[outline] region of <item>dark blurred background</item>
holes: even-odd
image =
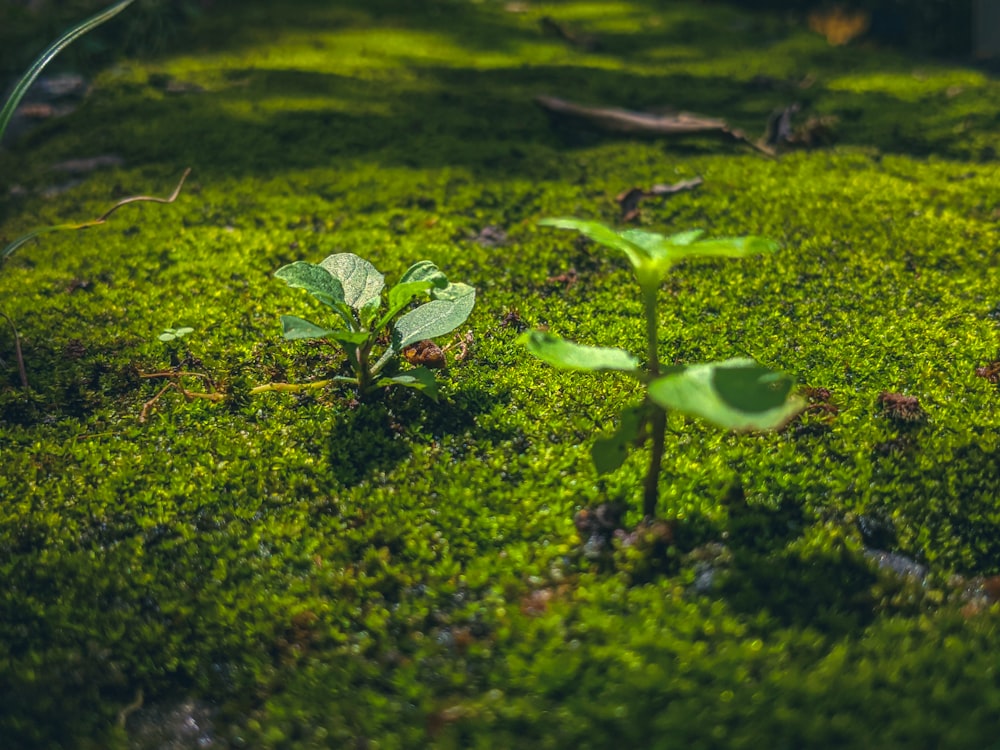
[[[903,49],[915,54],[963,59],[976,56],[977,44],[974,19],[976,3],[980,13],[1000,13],[1000,0],[762,0],[743,0],[728,3],[747,9],[783,13],[793,22],[808,25],[832,40],[863,41]],[[292,16],[296,6],[334,3],[385,12],[411,13],[421,6],[438,13],[450,7],[468,5],[472,0],[241,0],[137,0],[134,6],[107,25],[85,36],[61,54],[58,63],[62,69],[96,68],[124,56],[150,57],[164,52],[209,46],[250,7],[277,3]],[[20,74],[41,50],[69,26],[111,4],[110,0],[0,0],[0,83]],[[654,9],[676,0],[636,0]],[[487,0],[479,6],[488,10],[505,5],[506,0]],[[996,46],[1000,22],[991,33]],[[978,40],[979,54],[983,54],[982,39]]]

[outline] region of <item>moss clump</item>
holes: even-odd
[[[50,237],[13,255],[0,272],[2,308],[20,324],[34,391],[21,391],[4,332],[0,391],[0,700],[0,734],[9,747],[128,747],[187,709],[219,743],[257,747],[755,747],[765,740],[785,746],[981,747],[995,740],[997,616],[984,582],[1000,572],[998,389],[974,370],[997,354],[1000,274],[992,157],[1000,86],[968,69],[866,48],[834,48],[784,19],[698,3],[551,3],[513,14],[498,3],[378,2],[247,4],[230,36],[209,49],[108,68],[76,114],[37,129],[0,157],[0,169],[24,189],[0,203],[0,234],[11,237],[40,224],[95,217],[117,196],[161,192],[188,165],[193,179],[173,206],[146,205],[88,232]],[[673,543],[613,548],[614,565],[587,560],[573,516],[582,508],[621,502],[625,530],[638,524],[642,456],[602,480],[592,472],[589,444],[637,394],[631,383],[552,371],[514,346],[519,326],[545,325],[568,338],[642,351],[639,303],[621,296],[633,283],[621,260],[535,228],[544,215],[615,219],[621,190],[702,175],[699,190],[641,204],[643,227],[774,236],[786,249],[747,264],[704,261],[680,266],[661,304],[662,359],[689,362],[747,356],[794,375],[830,402],[779,434],[734,436],[679,419],[671,422],[660,492]],[[339,392],[245,397],[260,382],[316,379],[338,364],[326,349],[281,340],[278,315],[304,301],[271,276],[283,263],[352,251],[396,278],[414,258],[428,258],[478,289],[472,356],[450,365],[437,406],[403,393],[360,407]],[[837,146],[770,159],[710,138],[634,141],[553,129],[531,98],[541,92],[636,109],[670,106],[722,117],[754,134],[790,99],[839,118]],[[166,400],[144,425],[136,419],[157,386],[138,374],[170,365],[159,332],[189,325],[183,353],[238,397],[219,405]],[[854,520],[860,515],[886,519],[885,550],[926,567],[921,583],[879,568]],[[51,195],[53,162],[112,151],[126,162]],[[573,23],[605,45],[591,54],[540,33],[542,15]],[[926,418],[902,425],[877,406],[882,392],[917,398]],[[967,607],[974,581],[984,593]]]

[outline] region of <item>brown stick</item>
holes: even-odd
[[[716,132],[744,143],[772,157],[774,153],[766,146],[752,142],[742,131],[731,129],[724,120],[681,112],[673,115],[659,115],[616,108],[586,107],[555,97],[541,95],[535,97],[535,102],[547,111],[557,115],[584,121],[606,132],[629,135],[679,135]]]
[[[29,387],[25,364],[18,331],[12,319],[1,311],[0,314],[8,323],[12,331],[15,349],[15,355],[18,365],[21,382],[24,389],[28,389]]]

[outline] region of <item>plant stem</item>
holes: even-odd
[[[655,517],[658,498],[658,482],[665,443],[666,411],[658,405],[651,404],[652,417],[650,426],[651,430],[652,444],[651,459],[644,486],[643,515],[645,520],[651,520]]]
[[[324,388],[329,385],[336,382],[357,383],[358,379],[338,376],[330,379],[299,384],[287,383],[270,383],[254,387],[250,391],[251,396],[267,392],[299,392],[307,390]]]
[[[652,446],[650,463],[644,484],[643,513],[645,520],[651,520],[655,517],[658,498],[658,482],[664,450],[666,421],[666,411],[660,406],[647,399],[647,406],[651,412],[651,430]],[[658,350],[657,286],[642,287],[646,323],[649,381],[655,380],[660,374]]]

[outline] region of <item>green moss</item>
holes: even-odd
[[[167,194],[186,165],[195,172],[176,204],[125,207],[102,228],[47,237],[12,256],[0,272],[0,299],[22,332],[33,390],[20,391],[8,333],[0,333],[0,567],[6,585],[0,600],[0,734],[13,747],[116,747],[190,697],[205,707],[216,740],[249,747],[758,747],[763,739],[781,746],[980,747],[994,741],[996,608],[965,606],[976,577],[1000,574],[998,389],[973,370],[997,356],[1000,271],[992,156],[1000,87],[977,72],[867,48],[832,48],[784,19],[698,3],[546,3],[512,14],[499,3],[381,2],[246,6],[218,44],[105,70],[85,105],[0,154],[0,170],[27,190],[0,203],[0,235],[11,237],[40,224],[93,218],[127,194]],[[747,355],[830,392],[837,414],[815,411],[777,435],[730,435],[671,416],[660,497],[677,542],[664,559],[655,545],[616,549],[610,563],[586,559],[572,514],[603,501],[625,502],[627,526],[638,522],[643,453],[601,480],[590,465],[589,444],[639,392],[627,380],[553,371],[516,347],[519,320],[583,342],[643,350],[640,305],[625,261],[535,224],[544,215],[616,219],[619,191],[702,175],[699,190],[641,204],[643,227],[775,236],[785,249],[757,260],[686,263],[665,286],[661,305],[662,359],[691,362]],[[449,367],[439,405],[402,393],[356,408],[348,391],[246,397],[257,383],[315,379],[341,366],[332,349],[281,340],[278,315],[309,302],[271,277],[283,263],[357,252],[393,278],[421,257],[478,288],[471,357]],[[838,146],[769,159],[714,138],[619,140],[553,128],[531,98],[540,93],[633,108],[675,107],[724,117],[755,136],[772,110],[797,99],[812,113],[838,115]],[[170,364],[159,332],[190,325],[180,353],[234,397],[217,406],[165,394],[144,424],[137,417],[163,383],[139,377]],[[865,554],[857,515],[890,519],[892,550],[929,566],[922,586],[879,570]],[[123,155],[126,167],[98,173],[48,199],[54,161],[109,152]],[[547,14],[604,41],[591,55],[541,34],[537,21]],[[927,418],[914,426],[891,421],[876,404],[883,391],[917,395]],[[507,232],[501,247],[475,241],[486,225]],[[141,688],[145,706],[116,725]],[[167,94],[165,79],[202,87]],[[552,280],[575,268],[576,284]]]

